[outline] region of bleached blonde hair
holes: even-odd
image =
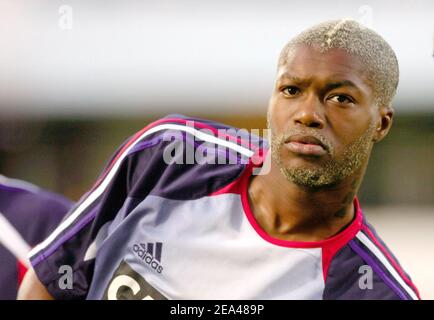
[[[365,66],[374,96],[375,102],[380,106],[390,106],[393,98],[395,95],[399,80],[399,68],[397,58],[391,46],[377,33],[354,20],[345,18],[346,19],[334,20],[318,24],[304,31],[288,42],[283,49],[279,58],[279,67],[285,64],[292,50],[299,45],[306,45],[313,46],[321,52],[325,52],[331,49],[342,49],[353,55],[357,56]]]

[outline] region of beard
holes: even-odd
[[[288,180],[300,186],[312,189],[320,189],[337,185],[346,178],[350,176],[360,169],[369,157],[372,145],[371,143],[375,127],[375,122],[371,123],[366,131],[358,138],[350,144],[346,146],[340,157],[335,156],[333,145],[315,129],[309,128],[294,128],[281,135],[275,135],[269,121],[268,122],[268,128],[271,133],[271,155],[273,160],[279,167],[281,174]],[[330,157],[324,161],[320,165],[292,166],[288,166],[283,163],[282,158],[282,149],[288,138],[296,134],[309,135],[314,137],[321,141],[327,148]]]

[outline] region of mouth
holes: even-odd
[[[285,144],[291,152],[302,155],[311,156],[316,156],[318,157],[327,154],[328,148],[318,139],[312,136],[294,135],[289,138],[285,143]]]

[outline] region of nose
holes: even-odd
[[[303,125],[308,127],[321,129],[324,128],[325,123],[324,114],[321,102],[319,100],[316,96],[312,94],[307,97],[300,102],[296,113],[294,119],[295,124],[299,125]]]

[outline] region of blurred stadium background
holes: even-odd
[[[246,129],[265,127],[265,113],[273,81],[277,57],[281,48],[288,39],[307,27],[324,20],[345,17],[351,17],[378,31],[395,49],[400,62],[401,79],[395,104],[396,112],[392,132],[374,150],[359,196],[366,214],[412,276],[424,299],[434,299],[434,125],[434,2],[430,1],[282,1],[200,1],[196,0],[132,1],[90,1],[79,0],[25,1],[0,1],[0,174],[23,179],[63,194],[75,201],[91,186],[108,157],[123,140],[153,120],[173,112],[219,120]]]

